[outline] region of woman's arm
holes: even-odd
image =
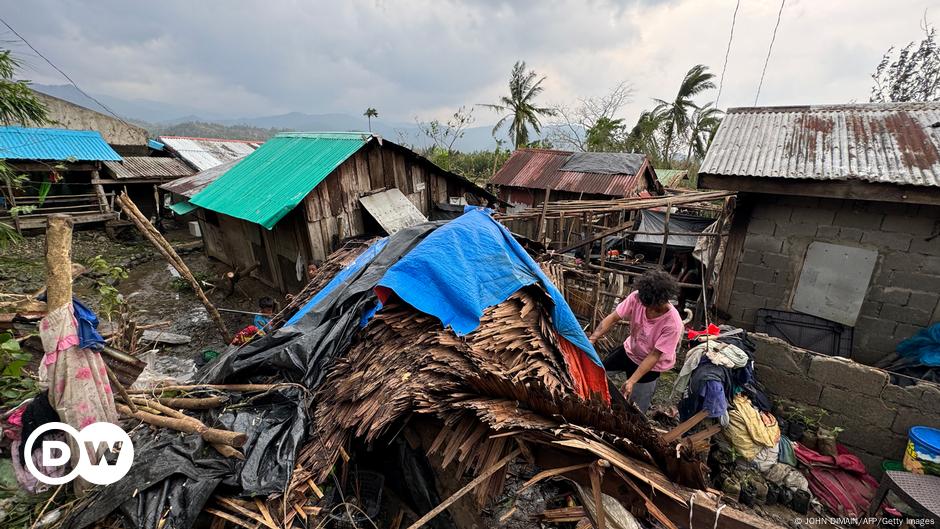
[[[655,349],[646,356],[635,371],[624,384],[622,388],[622,392],[625,397],[629,397],[632,392],[634,385],[644,376],[649,373],[659,360],[662,355],[661,351]]]
[[[589,341],[593,344],[607,333],[613,325],[622,319],[619,315],[616,310],[603,319],[594,331],[589,337]]]

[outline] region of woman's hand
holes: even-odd
[[[634,386],[634,382],[629,379],[622,385],[621,391],[625,398],[629,399],[632,393]]]

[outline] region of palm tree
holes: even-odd
[[[691,160],[693,153],[693,148],[695,156],[700,160],[703,159],[708,148],[721,120],[722,111],[713,107],[713,103],[708,103],[695,109],[692,114],[689,124],[689,131],[690,133],[687,159]]]
[[[371,119],[374,117],[378,118],[378,113],[376,109],[372,107],[366,109],[363,115],[367,117],[368,121],[369,131],[372,132],[371,125]]]
[[[672,101],[657,99],[658,105],[656,110],[664,115],[664,130],[663,161],[667,163],[671,160],[675,140],[685,136],[690,124],[690,114],[697,106],[693,101],[694,97],[704,91],[715,87],[713,80],[714,74],[707,72],[708,68],[700,64],[691,68],[685,76],[675,97]]]
[[[547,107],[537,107],[534,100],[544,89],[541,85],[545,77],[538,78],[534,70],[526,71],[526,65],[524,61],[517,61],[512,70],[509,83],[509,95],[500,97],[499,102],[495,104],[486,104],[480,105],[501,113],[508,112],[500,118],[493,129],[493,135],[510,119],[509,129],[516,148],[524,147],[529,144],[529,126],[537,133],[541,133],[541,127],[540,116],[554,116],[556,111]]]
[[[629,152],[637,152],[646,154],[654,164],[658,164],[663,158],[659,138],[660,133],[665,117],[662,113],[655,109],[642,112],[637,122],[627,135],[625,142],[625,150]]]
[[[587,130],[585,138],[586,142],[586,150],[594,152],[612,152],[622,150],[622,132],[624,128],[623,119],[612,119],[608,117],[601,117],[596,121],[592,127]]]

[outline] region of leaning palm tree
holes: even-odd
[[[658,105],[656,110],[664,115],[663,131],[664,135],[663,153],[664,161],[668,163],[671,159],[673,154],[672,150],[675,144],[675,140],[685,137],[689,127],[691,111],[698,108],[692,99],[697,95],[706,90],[714,88],[715,84],[712,80],[715,76],[707,71],[707,67],[701,64],[693,67],[687,72],[674,99],[670,101],[656,99]]]
[[[654,109],[642,112],[636,124],[629,131],[625,139],[625,150],[629,152],[636,152],[646,154],[654,164],[658,164],[664,158],[661,149],[660,141],[661,131],[665,118],[663,114]]]
[[[526,65],[524,61],[517,61],[512,70],[509,85],[509,95],[501,97],[498,103],[480,105],[502,113],[507,112],[499,120],[493,128],[493,135],[509,120],[509,129],[516,148],[525,147],[529,142],[529,126],[537,133],[541,133],[541,127],[540,116],[554,116],[556,111],[547,107],[537,107],[534,100],[543,90],[542,83],[546,77],[537,78],[535,70],[525,71]]]
[[[369,131],[372,132],[371,125],[371,119],[374,117],[378,117],[378,113],[376,109],[370,106],[363,114],[368,119],[368,123]]]
[[[694,152],[695,157],[702,161],[721,120],[722,111],[713,107],[713,103],[707,103],[694,110],[689,121],[689,144],[687,158],[690,161]]]

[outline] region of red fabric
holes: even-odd
[[[374,289],[375,294],[384,307],[385,304],[386,306],[389,299],[394,292],[387,287],[381,286],[376,286]]]
[[[793,443],[795,454],[801,465],[801,471],[808,480],[811,492],[828,508],[835,513],[848,516],[862,516],[866,511],[878,487],[878,483],[867,471],[861,460],[842,445],[837,445],[837,457],[823,455],[798,443]]]
[[[241,330],[234,336],[232,340],[231,345],[243,345],[249,342],[256,336],[260,334],[259,329],[253,325],[249,325]]]
[[[687,336],[689,340],[693,340],[699,336],[705,335],[712,336],[718,336],[720,333],[720,328],[714,324],[709,324],[706,329],[702,331],[698,331],[691,329],[688,330]]]
[[[592,395],[596,395],[609,406],[611,399],[605,371],[603,367],[596,364],[588,357],[586,353],[575,346],[556,331],[556,337],[569,371],[575,384],[575,389],[579,396],[585,399],[590,399]]]

